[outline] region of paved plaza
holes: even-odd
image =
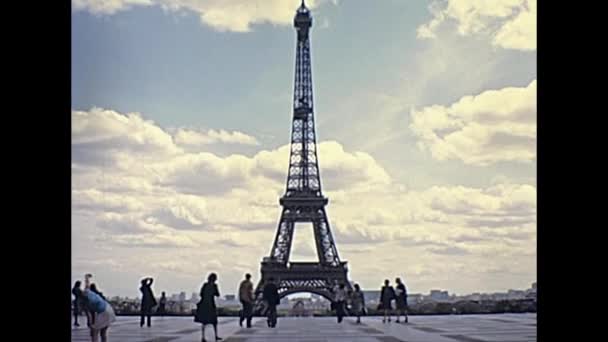
[[[483,341],[504,342],[513,342],[536,341],[536,314],[494,314],[492,315],[451,315],[429,316],[411,316],[409,324],[382,323],[381,317],[363,317],[363,324],[357,325],[354,318],[348,316],[342,324],[337,324],[335,317],[302,318],[288,317],[280,317],[276,329],[267,328],[265,318],[255,318],[252,329],[238,327],[238,319],[234,317],[219,317],[218,333],[227,342],[278,342],[282,341],[295,342],[397,342],[401,341],[412,342],[479,342]],[[117,321],[111,326],[108,333],[109,341],[116,342],[197,342],[201,340],[201,327],[190,317],[153,317],[153,327],[139,328],[139,317],[117,317]],[[87,327],[81,326],[72,330],[72,341],[90,341]],[[206,339],[213,342],[213,333],[210,326],[206,331]]]

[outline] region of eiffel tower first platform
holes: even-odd
[[[279,289],[280,297],[299,292],[315,293],[333,301],[331,290],[336,283],[344,284],[347,290],[352,288],[347,276],[347,263],[340,260],[325,209],[328,199],[322,195],[318,161],[313,106],[313,92],[309,32],[312,25],[312,15],[303,0],[295,15],[294,24],[297,34],[297,38],[291,143],[286,192],[279,200],[282,210],[275,239],[269,257],[265,257],[261,264],[261,279],[256,288],[256,300],[254,312],[258,314],[261,308],[263,287],[269,278],[273,278]],[[289,262],[295,222],[312,223],[319,262]]]

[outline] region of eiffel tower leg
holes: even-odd
[[[339,266],[339,258],[333,237],[330,228],[324,207],[316,209],[317,214],[317,218],[313,223],[315,239],[319,261],[324,264],[335,266]]]
[[[274,242],[271,253],[271,257],[277,262],[282,264],[286,264],[288,262],[290,253],[293,236],[294,226],[294,222],[287,220],[285,217],[289,209],[284,208],[282,212]]]

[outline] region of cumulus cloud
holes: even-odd
[[[144,120],[140,113],[132,113],[122,114],[115,111],[95,107],[87,111],[72,111],[72,160],[76,163],[85,164],[118,163],[120,158],[126,154],[139,156],[149,159],[163,158],[180,153],[181,149],[175,145],[171,136],[150,120]]]
[[[236,131],[229,132],[225,130],[214,130],[212,129],[205,132],[182,128],[178,130],[174,136],[176,144],[196,147],[197,146],[220,143],[251,145],[258,145],[260,144],[255,137]]]
[[[114,14],[119,11],[130,9],[134,6],[149,6],[153,4],[153,0],[72,0],[72,6],[73,10],[85,10],[91,13],[99,15],[109,15]]]
[[[255,24],[268,23],[275,25],[291,25],[295,10],[300,4],[300,0],[225,0],[221,1],[215,0],[73,0],[73,10],[84,10],[97,15],[112,15],[119,11],[127,10],[137,6],[159,6],[164,10],[173,12],[186,11],[193,12],[199,15],[201,22],[219,31],[247,32],[251,30],[251,26]],[[337,1],[321,0],[310,0],[306,2],[308,8],[313,9],[324,3],[332,3],[337,6]]]
[[[490,37],[492,44],[506,49],[527,50],[536,50],[536,32],[537,0],[498,0],[494,1],[476,0],[449,0],[447,1],[435,1],[428,7],[434,18],[417,29],[418,38],[436,38],[438,30],[444,25],[456,25],[458,33],[463,36],[476,35],[485,35]]]
[[[497,90],[489,90],[475,96],[466,96],[450,106],[435,105],[412,110],[410,128],[419,139],[418,147],[428,149],[436,160],[458,159],[467,164],[483,166],[502,161],[532,162],[536,156],[536,79],[526,87],[522,88],[510,87]]]
[[[251,156],[239,155],[219,156],[209,151],[194,152],[180,147],[174,134],[137,114],[94,108],[88,111],[72,111],[74,159],[73,157],[72,204],[74,219],[73,233],[79,244],[95,243],[107,249],[97,249],[91,245],[81,246],[87,255],[94,249],[103,258],[120,252],[127,260],[136,248],[138,256],[166,263],[161,267],[163,272],[203,272],[213,265],[194,264],[180,268],[175,262],[184,263],[193,255],[202,260],[215,260],[228,250],[236,248],[248,258],[240,264],[231,259],[221,265],[225,272],[248,271],[259,267],[259,260],[270,250],[280,213],[278,199],[285,190],[289,145],[259,151]],[[443,263],[443,258],[452,258],[458,262],[477,262],[497,250],[502,255],[530,258],[524,251],[533,246],[536,217],[536,188],[532,185],[497,182],[489,187],[438,186],[419,190],[410,190],[396,182],[370,154],[346,149],[336,140],[318,143],[319,160],[325,195],[329,197],[328,216],[341,257],[350,261],[354,277],[364,284],[373,284],[374,277],[382,277],[400,257],[416,258],[417,263],[407,267],[407,272],[421,275],[418,263],[437,272],[444,272],[436,263]],[[512,116],[501,112],[482,122],[500,121]],[[391,250],[390,255],[375,252],[361,253],[360,248],[370,246],[374,250]],[[495,268],[505,266],[506,258],[487,265]],[[309,242],[295,241],[302,250],[310,250]],[[137,260],[130,260],[123,268],[135,267]],[[375,270],[368,270],[365,265],[371,263],[379,265]],[[99,164],[99,159],[112,160],[107,164]],[[472,109],[470,118],[480,119]],[[92,240],[78,237],[86,233]],[[195,282],[199,279],[190,275],[189,281]],[[176,251],[184,251],[185,256],[178,256]],[[85,215],[88,221],[77,219]]]

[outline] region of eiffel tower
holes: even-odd
[[[261,279],[256,288],[256,302],[253,311],[259,315],[262,305],[262,290],[269,278],[273,278],[279,289],[280,298],[295,292],[306,292],[318,294],[333,301],[331,290],[337,283],[345,284],[346,289],[352,289],[347,277],[347,261],[340,261],[325,209],[328,199],[322,195],[318,161],[313,109],[313,94],[309,32],[312,23],[311,13],[303,1],[297,10],[294,20],[297,36],[291,144],[286,190],[279,202],[282,207],[282,211],[273,245],[269,257],[264,257],[261,266]],[[312,223],[319,262],[289,262],[293,235],[296,222]]]

